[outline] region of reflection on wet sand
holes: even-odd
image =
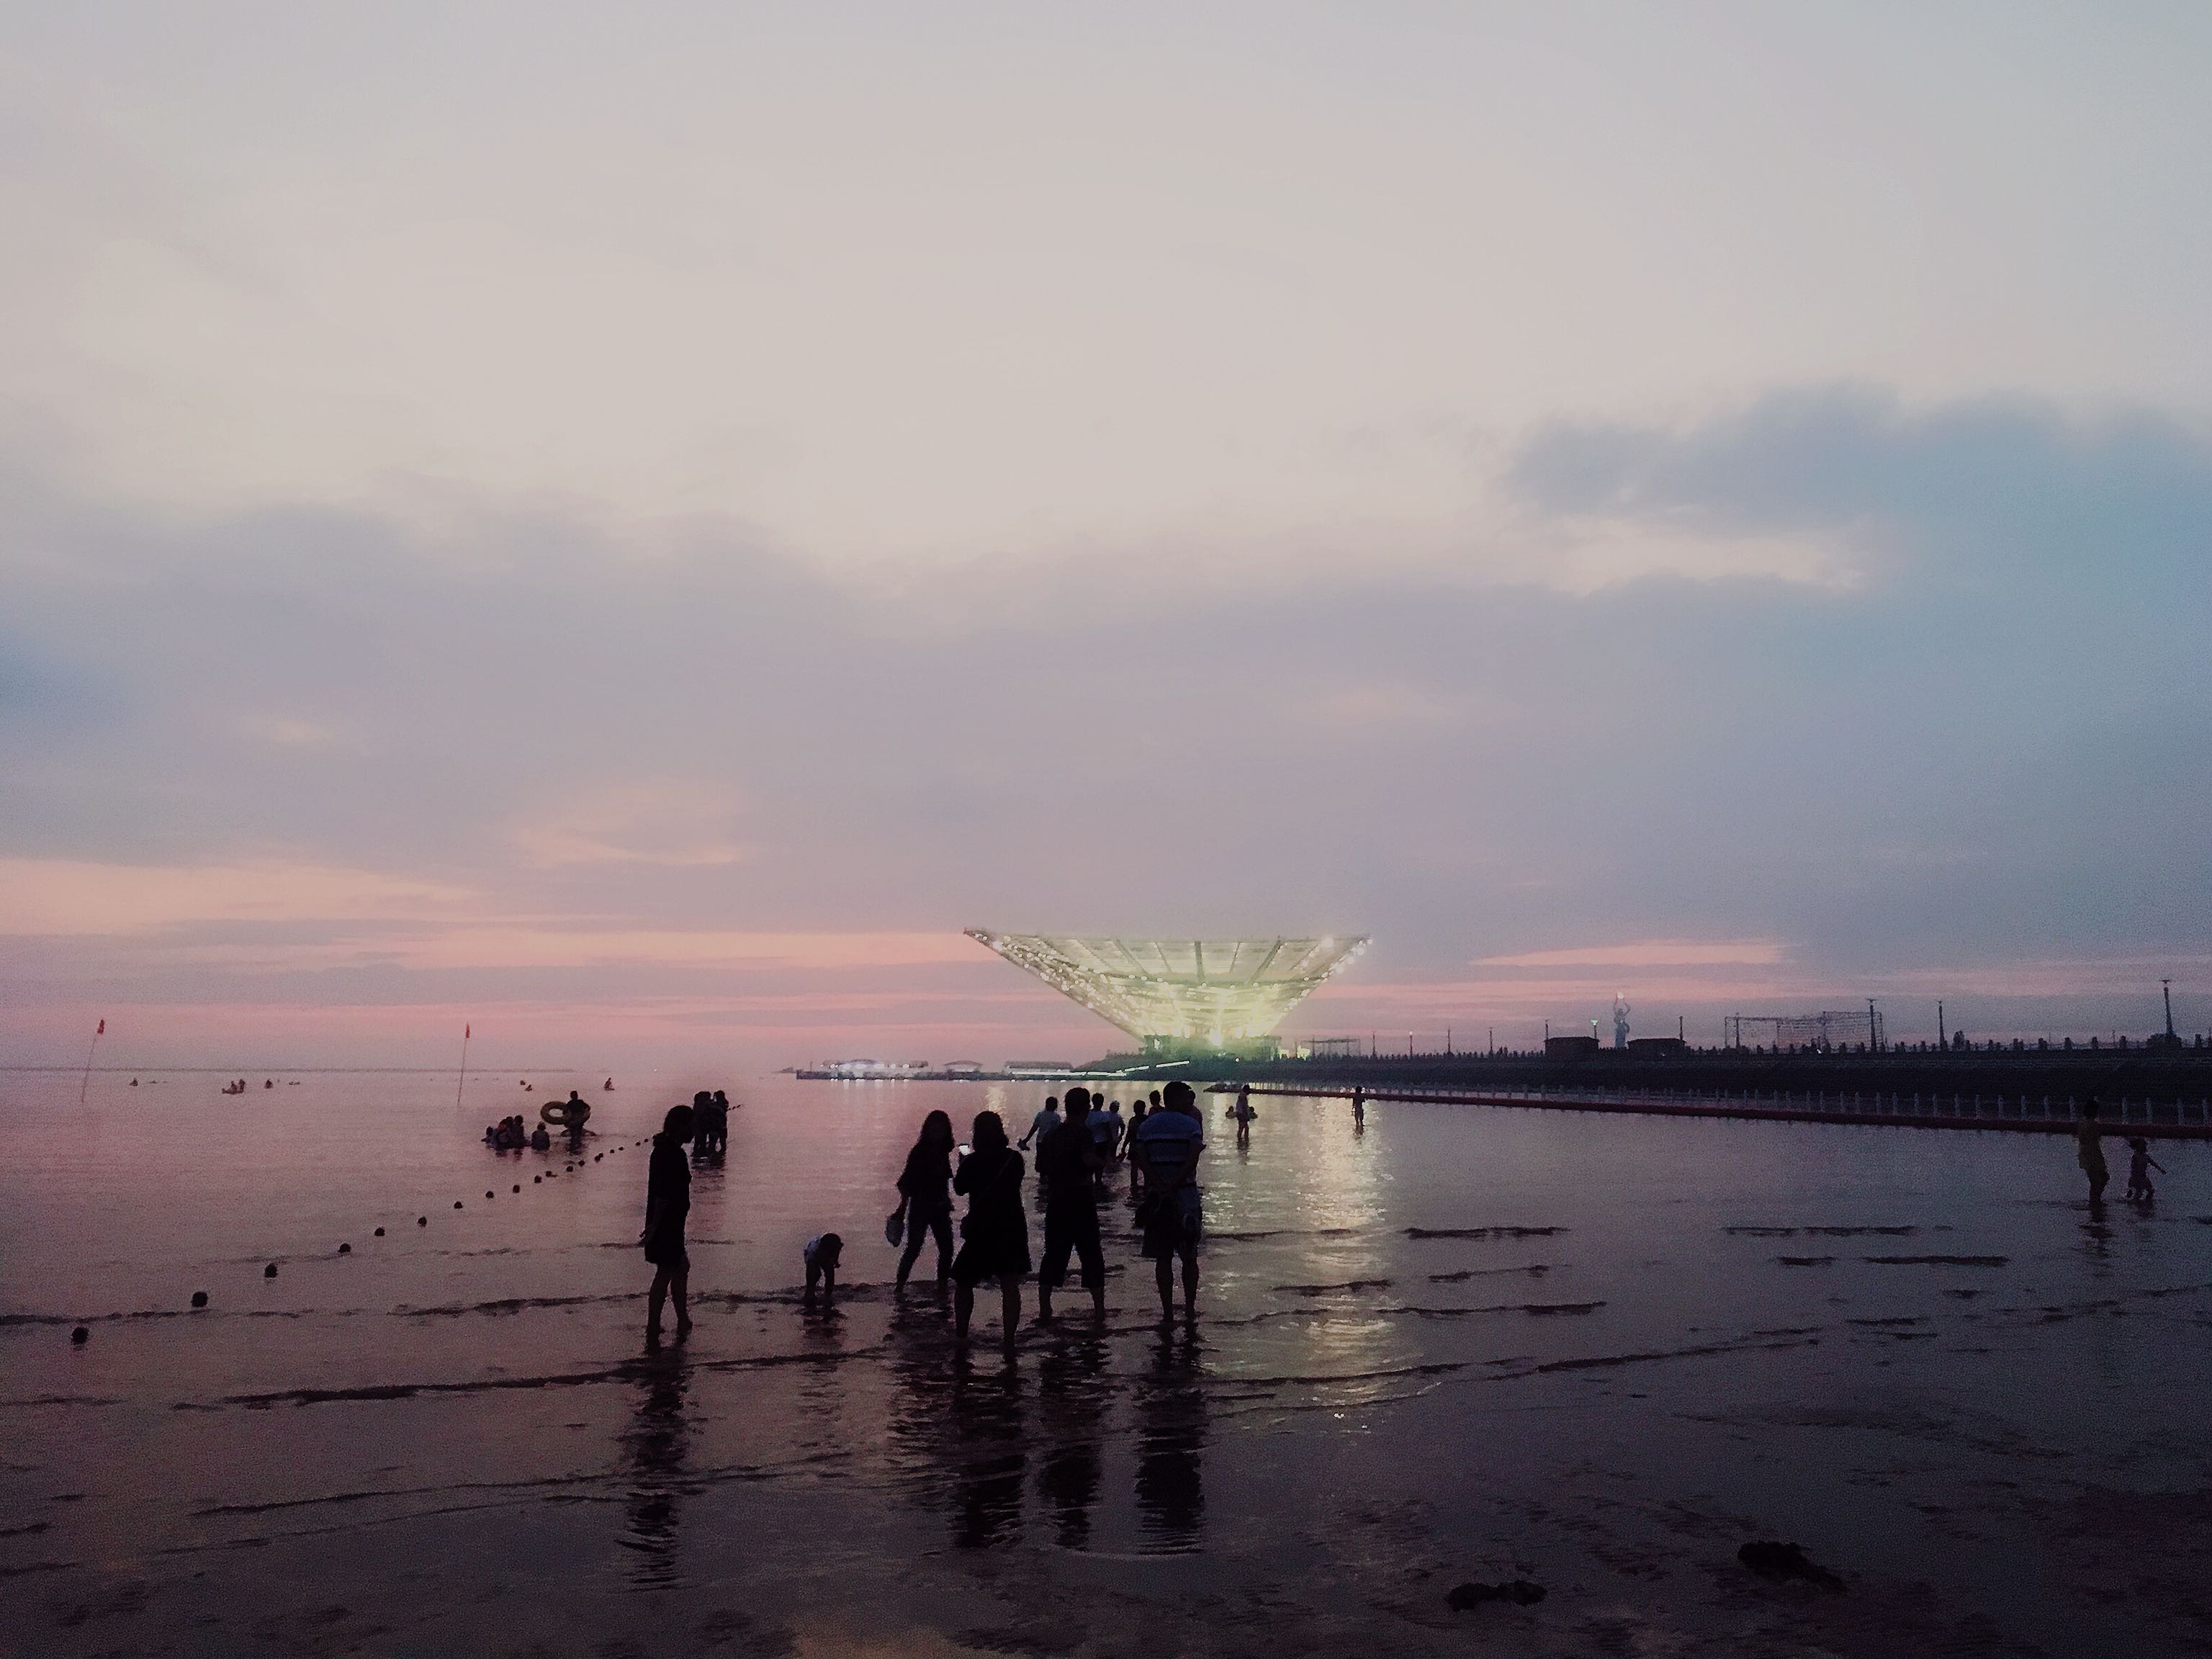
[[[1136,1394],[1138,1448],[1135,1492],[1141,1531],[1149,1548],[1179,1553],[1196,1550],[1202,1541],[1206,1510],[1202,1468],[1209,1425],[1200,1346],[1193,1331],[1164,1329]]]
[[[626,1507],[627,1525],[617,1541],[638,1555],[629,1577],[635,1586],[647,1589],[669,1588],[677,1583],[678,1499],[685,1488],[683,1477],[690,1437],[690,1425],[684,1406],[691,1379],[686,1351],[681,1346],[649,1351],[629,1368],[639,1391],[633,1419],[623,1437],[625,1464],[634,1480]]]
[[[1040,1393],[1045,1426],[1041,1438],[1046,1448],[1038,1482],[1038,1495],[1054,1519],[1055,1541],[1063,1548],[1085,1549],[1091,1541],[1092,1513],[1103,1487],[1102,1448],[1109,1430],[1113,1389],[1105,1378],[1106,1355],[1103,1340],[1095,1335],[1078,1339],[1048,1353],[1040,1363]]]
[[[621,1176],[587,1175],[453,1211],[485,1154],[471,1141],[408,1170],[324,1163],[328,1121],[177,1124],[177,1171],[149,1171],[122,1195],[166,1227],[119,1230],[72,1137],[0,1124],[20,1191],[68,1198],[33,1228],[4,1204],[10,1302],[0,1310],[0,1651],[68,1656],[227,1652],[1097,1653],[1541,1651],[1571,1659],[1620,1651],[2105,1652],[2122,1594],[2130,1653],[2205,1651],[2212,1610],[2174,1563],[2212,1549],[2197,1330],[2212,1327],[2212,1203],[2178,1167],[2162,1213],[2115,1200],[2088,1213],[2066,1149],[1974,1138],[1895,1143],[1876,1130],[1378,1107],[1360,1139],[1340,1104],[1269,1103],[1247,1159],[1210,1163],[1200,1320],[1164,1332],[1116,1182],[1108,1317],[1024,1328],[1011,1360],[956,1358],[945,1295],[884,1285],[896,1257],[869,1237],[922,1111],[975,1097],[921,1085],[878,1095],[763,1094],[694,1188],[699,1327],[690,1344],[636,1358],[638,1143]],[[1744,1541],[1798,1537],[1852,1594],[1796,1597],[1738,1565]],[[792,1270],[802,1240],[834,1224],[856,1243],[835,1317],[804,1310]],[[1543,1606],[1453,1613],[1446,1586],[1528,1577],[1552,1586]],[[452,1090],[420,1092],[412,1140],[364,1132],[379,1152],[404,1152],[451,1129]],[[295,1180],[244,1179],[246,1160],[278,1134],[302,1136]],[[414,1179],[443,1205],[382,1192]],[[1001,1103],[1024,1123],[1042,1088]]]
[[[1014,1540],[1020,1534],[1027,1456],[1028,1413],[1024,1376],[1018,1360],[1009,1354],[1001,1364],[970,1365],[963,1358],[957,1364],[951,1388],[945,1444],[952,1480],[953,1540],[960,1548],[984,1548]]]

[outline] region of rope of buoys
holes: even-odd
[[[541,1109],[541,1116],[546,1122],[568,1127],[580,1127],[591,1114],[588,1102],[549,1102]],[[210,1306],[210,1293],[204,1290],[192,1291],[189,1305],[198,1310]],[[80,1346],[89,1341],[89,1328],[81,1324],[72,1329],[70,1341]],[[270,1280],[280,1276],[277,1262],[264,1263],[264,1278]],[[532,1176],[533,1185],[555,1177],[560,1173],[550,1170]],[[580,1172],[586,1167],[580,1160],[563,1164],[563,1172]],[[336,1254],[347,1256],[353,1252],[350,1242],[340,1242]],[[641,1139],[607,1149],[617,1152],[645,1143]],[[387,1228],[380,1224],[373,1229],[374,1237],[386,1237]],[[428,1228],[427,1215],[417,1216],[417,1227]],[[593,1153],[592,1163],[601,1162],[606,1153]],[[519,1194],[521,1189],[519,1181],[512,1184],[510,1191]],[[456,1199],[453,1204],[455,1210],[464,1209],[464,1202]],[[495,1191],[489,1188],[484,1194],[487,1200],[495,1198]]]

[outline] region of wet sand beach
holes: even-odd
[[[1110,1317],[1099,1327],[1079,1294],[1002,1354],[991,1294],[963,1364],[925,1257],[902,1299],[880,1231],[901,1159],[925,1111],[998,1106],[1019,1131],[1043,1089],[678,1077],[599,1095],[584,1152],[494,1153],[481,1128],[586,1079],[473,1080],[458,1112],[450,1077],[295,1073],[225,1099],[215,1077],[97,1078],[82,1116],[74,1075],[0,1078],[0,1650],[11,1654],[2184,1654],[2212,1644],[2212,1603],[2197,1569],[2212,1546],[2212,1449],[2201,1427],[2212,1325],[2212,1200],[2199,1147],[2165,1146],[2159,1205],[2088,1214],[2069,1145],[2041,1138],[1373,1103],[1358,1135],[1343,1101],[1266,1098],[1247,1152],[1207,1096],[1206,1279],[1198,1322],[1163,1328],[1119,1179],[1107,1216]],[[666,1104],[720,1083],[738,1099],[726,1162],[694,1173],[690,1340],[646,1349],[639,1231],[648,1136]],[[799,1308],[802,1242],[829,1228],[848,1241],[834,1314]],[[1792,1541],[1843,1587],[1762,1577],[1738,1559],[1756,1540]],[[1518,1580],[1546,1594],[1453,1609],[1455,1586]]]

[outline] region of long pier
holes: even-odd
[[[1614,1089],[1544,1084],[1534,1087],[1471,1090],[1437,1086],[1384,1085],[1364,1090],[1368,1100],[1688,1117],[2070,1134],[2080,1120],[2077,1099],[2028,1094],[1886,1093],[1870,1091],[1700,1091],[1661,1088]],[[2212,1100],[2121,1096],[2100,1102],[2100,1127],[2111,1134],[2165,1139],[2212,1140]],[[1351,1099],[1353,1088],[1254,1084],[1253,1095]]]

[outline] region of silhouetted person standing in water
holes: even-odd
[[[1045,1194],[1045,1251],[1038,1278],[1038,1321],[1052,1320],[1051,1295],[1064,1279],[1071,1253],[1080,1255],[1083,1282],[1101,1319],[1105,1314],[1104,1272],[1094,1182],[1103,1162],[1097,1144],[1086,1129],[1092,1100],[1087,1090],[1077,1086],[1066,1095],[1066,1127],[1046,1138],[1037,1151],[1037,1172]]]
[[[1001,1118],[988,1109],[974,1119],[972,1147],[962,1160],[953,1180],[954,1192],[968,1195],[970,1207],[962,1224],[963,1243],[953,1264],[957,1340],[964,1346],[973,1311],[975,1286],[987,1278],[998,1279],[1003,1297],[1003,1339],[1009,1346],[1014,1342],[1021,1312],[1020,1281],[1031,1269],[1026,1218],[1021,1205],[1021,1186],[1025,1170],[1024,1160],[1009,1144]]]
[[[1164,1323],[1173,1316],[1173,1264],[1181,1259],[1186,1317],[1194,1317],[1199,1273],[1197,1255],[1202,1225],[1200,1193],[1194,1179],[1204,1139],[1194,1091],[1180,1079],[1167,1085],[1164,1109],[1150,1114],[1134,1136],[1132,1158],[1144,1170],[1147,1195],[1138,1213],[1142,1230],[1142,1255],[1154,1260]]]
[[[1124,1137],[1123,1149],[1130,1168],[1129,1196],[1133,1206],[1139,1200],[1143,1183],[1143,1170],[1134,1153],[1137,1135],[1153,1109],[1146,1098],[1140,1097],[1133,1101],[1132,1113]]]
[[[1048,1097],[1043,1106],[1034,1116],[1029,1130],[1020,1139],[1018,1146],[1026,1151],[1040,1136],[1048,1136],[1062,1124],[1058,1097]]]
[[[934,1236],[937,1245],[937,1280],[941,1288],[950,1276],[951,1259],[951,1158],[955,1144],[950,1117],[944,1110],[933,1110],[927,1115],[916,1142],[908,1152],[897,1187],[905,1212],[905,1248],[897,1267],[896,1284],[903,1287],[921,1251],[926,1234]]]
[[[2074,1132],[2077,1145],[2077,1160],[2088,1182],[2090,1203],[2093,1210],[2100,1207],[2104,1193],[2109,1180],[2109,1172],[2101,1146],[2100,1125],[2100,1104],[2094,1096],[2084,1101]]]
[[[680,1340],[692,1328],[687,1303],[688,1259],[684,1231],[688,1213],[690,1166],[685,1150],[695,1129],[692,1108],[680,1105],[669,1109],[661,1133],[655,1137],[649,1162],[645,1224],[640,1238],[647,1261],[657,1268],[648,1296],[647,1342],[659,1341],[664,1302],[672,1291],[677,1316],[676,1333]]]
[[[1365,1111],[1366,1093],[1364,1085],[1356,1085],[1352,1097],[1352,1115],[1355,1127],[1364,1127]]]

